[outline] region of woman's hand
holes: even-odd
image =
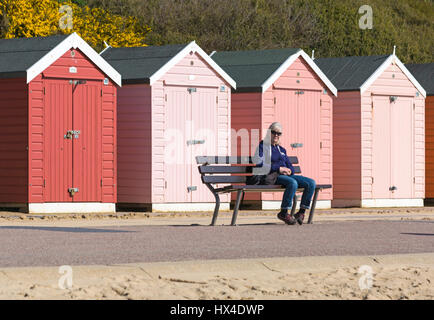
[[[279,173],[283,175],[291,175],[292,172],[290,171],[292,170],[286,167],[280,167],[279,169]]]

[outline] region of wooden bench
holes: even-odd
[[[214,212],[212,219],[211,225],[215,225],[220,207],[220,199],[219,194],[236,192],[237,194],[232,217],[231,225],[235,226],[240,204],[244,196],[245,192],[268,192],[285,191],[284,187],[280,185],[247,185],[246,180],[247,176],[252,174],[252,169],[254,165],[252,161],[252,157],[214,156],[197,156],[196,161],[199,166],[198,168],[201,175],[202,182],[208,187],[215,197],[216,201]],[[329,184],[316,185],[308,218],[308,224],[312,223],[318,195],[320,190],[333,187]],[[301,172],[297,157],[288,157],[291,163],[294,167],[294,174],[300,174]],[[291,211],[292,216],[295,212],[297,203],[297,196],[295,195],[293,201],[293,205]],[[301,187],[298,192],[303,190]]]

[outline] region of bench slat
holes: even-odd
[[[201,165],[208,164],[249,164],[253,163],[252,158],[253,157],[247,156],[196,156],[196,160],[197,164],[203,164]],[[298,164],[298,158],[295,156],[288,156],[289,159],[292,164]]]
[[[230,186],[230,189],[236,190],[243,189],[250,190],[255,189],[253,190],[258,190],[262,191],[270,189],[284,190],[284,187],[280,185],[232,185],[234,186]],[[320,189],[324,189],[331,188],[332,186],[328,184],[324,184],[320,185],[317,185],[316,188]]]
[[[207,174],[226,173],[248,173],[250,169],[246,166],[210,166],[206,165],[208,166],[199,166],[199,172],[202,174]]]
[[[243,157],[237,156],[196,156],[196,160],[198,164],[247,164],[252,163],[251,158],[252,157],[246,156]]]
[[[224,183],[230,183],[228,184],[237,183],[245,183],[246,181],[246,176],[230,176],[212,175],[202,175],[202,181],[205,183],[217,184]]]
[[[199,172],[202,174],[237,174],[252,173],[252,170],[253,166],[199,166]],[[299,166],[294,166],[294,173],[296,174],[300,174],[301,170]]]
[[[297,174],[301,174],[301,170],[300,166],[293,166],[294,168],[294,173]]]

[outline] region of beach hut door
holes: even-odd
[[[102,146],[101,115],[101,84],[97,81],[80,81],[56,79],[44,79],[45,93],[44,128],[44,156],[34,161],[44,161],[44,182],[43,193],[46,202],[96,202],[101,201],[101,151]]]
[[[320,104],[321,92],[313,90],[295,90],[283,89],[285,90],[274,89],[276,99],[275,114],[275,119],[283,124],[283,134],[280,139],[282,144],[286,149],[288,155],[297,156],[303,167],[303,174],[318,180],[320,176],[320,162],[321,144],[320,137],[321,123],[320,119],[321,111]]]
[[[372,147],[372,194],[373,198],[381,198],[385,199],[390,198],[404,198],[408,199],[413,197],[414,157],[414,125],[413,127],[414,119],[412,104],[412,98],[406,97],[373,96]]]
[[[213,196],[202,182],[197,167],[195,156],[207,154],[217,154],[216,146],[217,130],[216,104],[217,88],[188,88],[180,86],[164,86],[165,102],[165,143],[164,158],[165,182],[164,186],[166,202],[213,202]]]

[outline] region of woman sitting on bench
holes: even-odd
[[[257,164],[255,170],[259,167],[261,167],[262,174],[266,174],[265,183],[270,184],[281,185],[286,188],[282,199],[281,210],[277,215],[278,219],[282,220],[287,224],[292,225],[297,222],[302,225],[304,218],[305,210],[310,208],[311,201],[315,190],[316,184],[314,180],[300,175],[294,175],[294,169],[287,156],[286,151],[280,144],[280,137],[282,133],[282,125],[278,122],[274,122],[269,127],[266,138],[260,142],[255,154],[254,161]],[[292,208],[292,203],[295,193],[298,188],[304,188],[299,211],[293,217],[287,212]]]

